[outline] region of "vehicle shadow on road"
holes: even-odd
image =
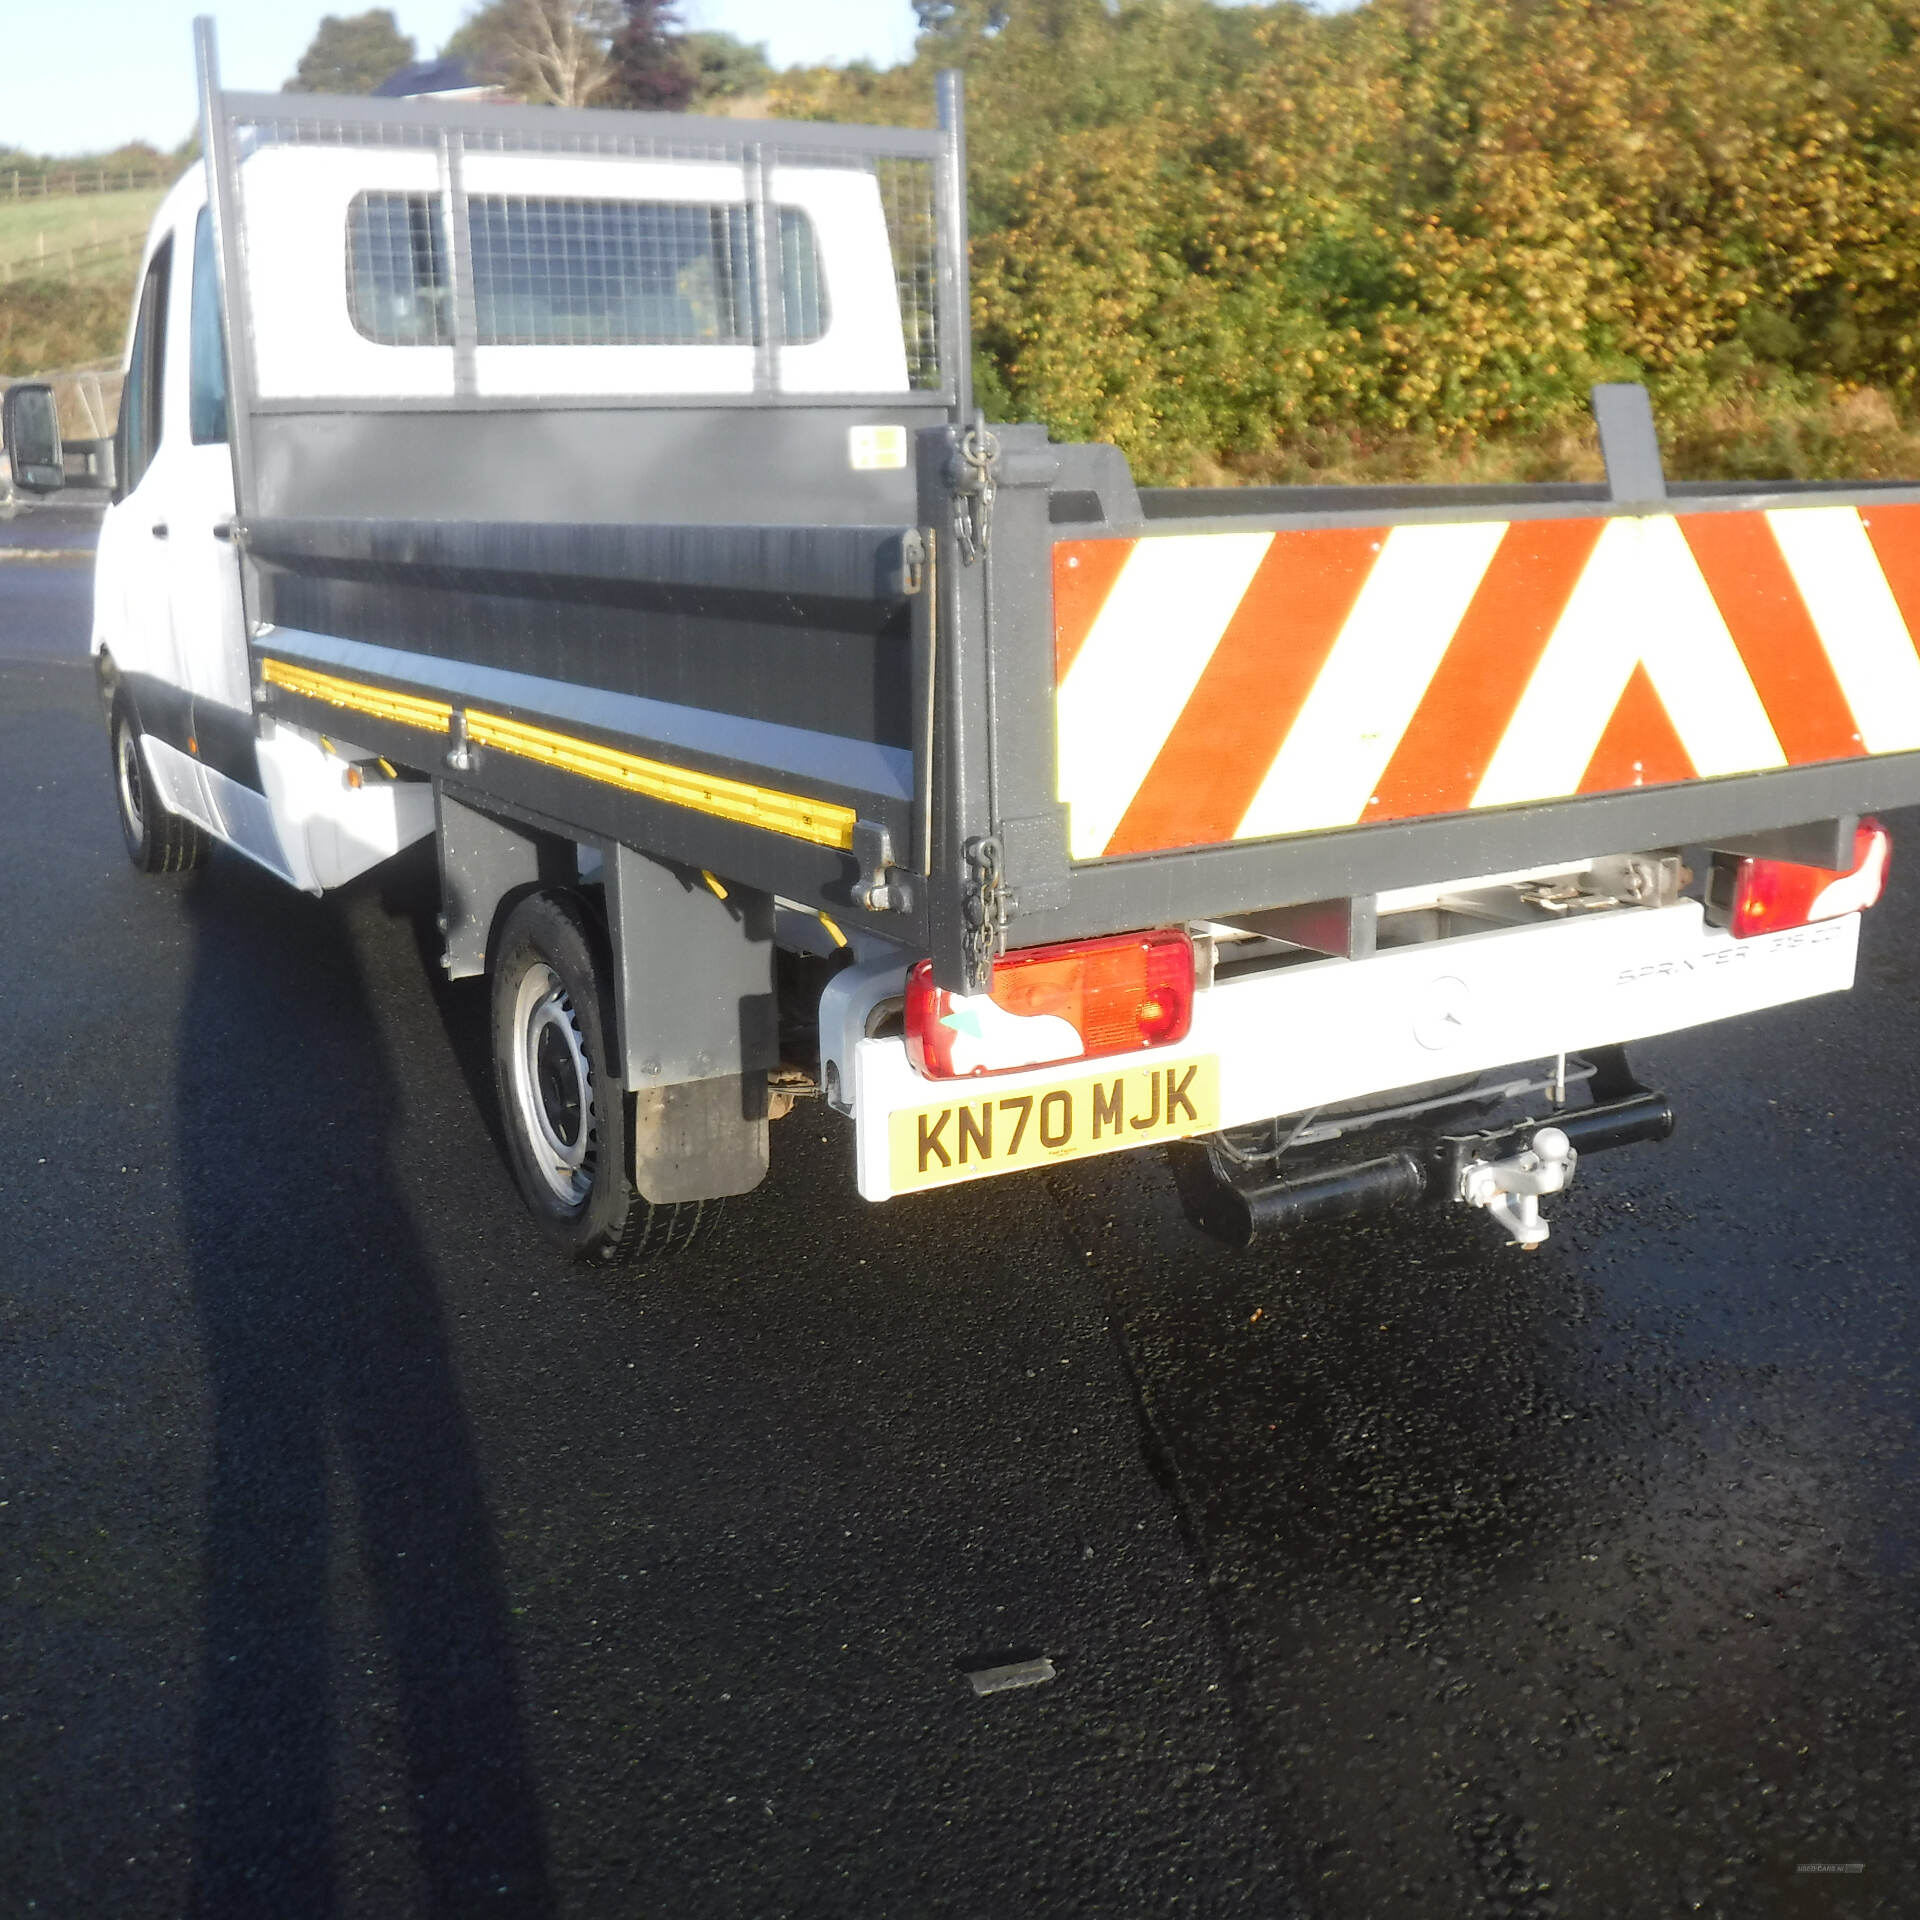
[[[416,1897],[390,1887],[385,1902],[428,1911],[545,1915],[553,1906],[501,1566],[432,1268],[417,1238],[390,1163],[399,1100],[367,993],[354,930],[383,912],[371,886],[315,902],[222,855],[185,902],[196,950],[179,1040],[179,1182],[209,1375],[213,1438],[205,1540],[206,1625],[196,1731],[192,1912],[322,1917],[366,1901],[365,1876],[395,1870],[416,1880]],[[337,1840],[342,1800],[366,1782],[342,1778],[341,1754],[389,1716],[392,1814],[353,1820],[383,1859],[352,1858]],[[390,1675],[390,1698],[341,1714],[348,1669],[358,1697],[370,1667]],[[379,1644],[362,1659],[342,1636],[348,1603],[364,1605]]]

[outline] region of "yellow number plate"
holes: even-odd
[[[891,1114],[889,1135],[891,1188],[900,1193],[1212,1131],[1218,1127],[1218,1062],[1208,1057],[1096,1074],[1013,1091],[996,1091],[991,1081],[970,1083],[975,1090],[936,1105]]]

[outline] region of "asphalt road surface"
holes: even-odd
[[[1375,1223],[1233,1258],[1188,1232],[1159,1163],[1137,1155],[871,1209],[855,1197],[843,1124],[805,1108],[776,1129],[773,1178],[681,1267],[617,1283],[557,1269],[519,1212],[495,1137],[480,987],[441,981],[420,862],[316,903],[227,856],[178,881],[138,876],[121,853],[85,648],[88,572],[73,562],[0,558],[0,1379],[0,1913],[11,1915],[1258,1916],[1910,1915],[1920,1911],[1920,1448],[1916,1447],[1917,858],[1869,922],[1856,993],[1645,1048],[1638,1063],[1681,1107],[1677,1140],[1586,1165],[1541,1253],[1509,1252],[1478,1218]],[[0,524],[0,548],[86,545],[86,520],[40,513]],[[968,1670],[1041,1654],[1057,1679],[979,1699]]]

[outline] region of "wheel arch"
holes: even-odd
[[[101,701],[103,716],[110,722],[115,704],[124,694],[138,719],[138,706],[132,688],[121,671],[109,647],[103,645],[94,656],[97,689]]]
[[[768,1171],[767,1071],[779,1062],[772,897],[746,888],[713,889],[702,876],[628,847],[576,841],[550,827],[507,816],[437,781],[437,838],[441,863],[446,972],[451,979],[496,974],[504,933],[520,905],[537,894],[561,895],[576,905],[605,986],[611,1079],[635,1107],[633,1178],[648,1198],[660,1202],[714,1198],[750,1191]],[[582,876],[581,847],[599,853],[599,869]]]

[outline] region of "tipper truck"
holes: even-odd
[[[684,1244],[711,1205],[764,1179],[773,1124],[803,1100],[844,1118],[858,1194],[875,1203],[1112,1151],[1160,1150],[1196,1223],[1230,1243],[1378,1206],[1464,1205],[1526,1247],[1583,1158],[1671,1131],[1670,1103],[1634,1077],[1629,1043],[1846,988],[1890,851],[1874,813],[1920,800],[1920,487],[1668,484],[1642,389],[1596,389],[1604,485],[1141,488],[1120,451],[983,421],[972,406],[961,89],[943,78],[938,131],[224,91],[201,23],[202,158],[159,209],[141,266],[96,582],[93,639],[121,826],[137,868],[190,868],[216,841],[317,894],[430,837],[437,848],[448,976],[489,976],[497,1092],[513,1176],[550,1241],[594,1263]],[[28,383],[7,396],[15,482],[52,489],[63,466],[50,398]]]

